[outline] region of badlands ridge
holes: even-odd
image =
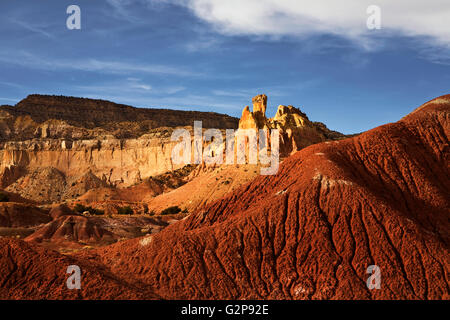
[[[246,106],[240,120],[223,115],[167,111],[158,124],[154,113],[106,102],[64,97],[31,96],[15,106],[1,106],[1,158],[3,197],[6,202],[0,203],[0,269],[0,298],[13,299],[413,299],[449,299],[449,207],[450,173],[449,169],[450,95],[430,101],[399,121],[348,138],[308,119],[301,111],[291,106],[280,106],[274,118],[266,118],[267,96],[261,95],[253,98],[253,110]],[[170,162],[170,134],[174,127],[190,127],[194,119],[203,121],[203,128],[278,128],[281,135],[280,147],[284,160],[275,176],[260,176],[254,165],[174,167]],[[68,290],[65,285],[67,266],[76,264],[84,271],[81,290]],[[380,290],[369,290],[366,285],[367,269],[371,265],[380,266],[382,283]],[[114,215],[126,206],[132,210],[132,215]],[[99,120],[85,114],[87,110],[99,110]],[[183,211],[162,214],[167,207],[176,207]],[[77,212],[77,205],[90,209],[85,212]]]

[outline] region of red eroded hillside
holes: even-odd
[[[144,289],[129,284],[115,277],[101,267],[89,261],[83,262],[79,260],[59,254],[19,240],[12,240],[0,239],[0,264],[1,268],[0,279],[0,299],[127,299],[147,299],[156,297]],[[76,265],[81,268],[82,274],[81,290],[69,290],[66,286],[66,281],[69,276],[66,272],[70,265]]]
[[[379,127],[353,138],[310,146],[288,158],[281,166],[278,175],[258,178],[235,192],[153,236],[116,244],[90,253],[110,267],[111,272],[128,280],[146,284],[163,298],[210,299],[216,298],[235,299],[263,298],[276,299],[449,299],[449,239],[450,177],[449,166],[450,94],[428,103],[398,122]],[[369,276],[366,272],[369,265],[378,265],[381,271],[381,289],[369,290],[365,284]]]
[[[79,252],[69,258],[20,241],[0,241],[0,298],[71,298],[64,286],[64,265],[78,263],[87,273],[80,297],[88,299],[144,298],[193,299],[449,299],[450,172],[449,167],[450,95],[431,101],[396,123],[381,126],[353,138],[310,146],[287,158],[275,176],[262,176],[156,234],[137,239],[119,242],[103,248]],[[375,264],[381,269],[381,289],[369,290],[366,285],[367,267]]]

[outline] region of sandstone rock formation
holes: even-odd
[[[152,109],[140,109],[99,100],[64,97],[31,95],[14,106],[0,106],[0,187],[28,199],[41,203],[53,203],[78,198],[90,190],[101,188],[116,187],[124,188],[142,183],[150,177],[183,168],[183,164],[175,164],[172,160],[172,149],[179,142],[170,140],[174,128],[182,126],[191,131],[194,120],[203,121],[203,129],[211,127],[221,129],[237,128],[238,120],[228,116],[211,113],[192,112]],[[239,123],[239,128],[278,128],[281,134],[281,153],[285,156],[308,145],[330,139],[342,138],[341,134],[329,130],[322,124],[310,122],[307,117],[296,108],[280,106],[274,118],[266,119],[267,98],[264,94],[254,98],[253,112],[246,108]]]
[[[0,172],[0,188],[4,188],[10,185],[15,182],[15,181],[26,173],[25,168],[23,168],[13,165],[4,165]]]
[[[50,167],[62,173],[67,180],[90,172],[110,185],[127,186],[141,182],[148,177],[183,167],[172,163],[171,154],[172,148],[177,142],[170,141],[172,130],[177,127],[191,127],[195,121],[203,121],[203,128],[237,128],[238,119],[228,116],[210,112],[181,111],[157,109],[141,109],[100,100],[52,96],[31,95],[14,106],[0,106],[0,187],[5,188],[9,186],[21,177],[46,167]]]
[[[449,171],[450,95],[433,101],[396,123],[379,127],[355,137],[340,141],[321,143],[304,149],[285,160],[276,176],[261,176],[233,193],[193,214],[150,238],[137,239],[84,253],[88,258],[101,260],[103,265],[111,266],[109,270],[125,279],[145,284],[161,297],[171,299],[449,299],[449,256],[450,226],[448,218],[450,205],[448,194],[450,187]],[[376,264],[381,270],[381,290],[369,290],[365,283],[368,278],[367,267]]]
[[[352,138],[336,141],[328,141],[307,147],[286,158],[275,176],[260,176],[220,199],[204,206],[158,233],[92,250],[83,250],[68,256],[37,246],[34,241],[0,240],[0,299],[68,299],[72,298],[95,299],[214,299],[449,299],[450,262],[449,258],[450,230],[449,213],[450,167],[450,94],[428,102],[398,122],[379,127]],[[67,265],[80,265],[86,280],[78,294],[64,287]],[[267,123],[296,123],[301,128],[309,125],[299,111],[282,108],[277,122],[269,119]],[[46,227],[55,226],[61,236],[79,234],[68,226],[73,222],[83,224],[82,220],[65,220],[72,216],[62,216]],[[372,265],[379,266],[381,273],[381,287],[372,291],[367,288],[367,268]],[[257,112],[264,110],[264,98],[257,100]],[[106,230],[100,222],[89,218],[90,222]],[[87,232],[90,240],[95,232]]]
[[[57,139],[32,141],[12,142],[6,142],[0,146],[0,168],[18,168],[14,170],[22,173],[40,170],[45,167],[52,167],[68,177],[80,176],[90,171],[95,175],[109,184],[125,186],[141,182],[145,178],[180,168],[182,165],[173,165],[171,158],[171,151],[176,142],[171,142],[170,137],[150,136],[146,135],[138,139],[131,139],[121,140],[117,139],[97,140],[88,140],[72,141],[70,149],[62,141]],[[8,178],[4,178],[3,181],[14,182],[8,172]],[[14,178],[21,177],[17,173]]]
[[[344,138],[345,136],[335,131],[329,130],[324,124],[317,122],[311,122],[306,115],[298,109],[292,106],[285,106],[280,104],[274,118],[266,118],[267,100],[267,95],[259,95],[252,98],[253,106],[253,113],[247,105],[244,109],[239,124],[239,129],[278,129],[280,133],[280,154],[286,156],[303,148],[310,145],[328,140],[335,140]]]

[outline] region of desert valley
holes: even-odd
[[[219,113],[136,108],[102,100],[58,96],[30,95],[15,105],[2,105],[0,111],[0,299],[449,299],[450,191],[450,95],[439,97],[422,105],[400,120],[356,135],[348,136],[329,129],[322,123],[312,121],[296,106],[280,105],[271,119],[266,114],[268,96],[254,96],[251,107],[243,107],[241,119]],[[182,128],[192,133],[194,121],[202,121],[203,129],[275,129],[279,130],[280,164],[276,175],[260,175],[259,163],[209,165],[205,163],[184,165],[172,162],[172,150],[178,142],[170,138],[174,130]],[[81,290],[68,290],[66,268],[75,264],[83,270]],[[383,286],[378,290],[371,290],[366,286],[367,268],[372,265],[380,266]]]

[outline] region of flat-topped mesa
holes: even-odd
[[[117,138],[137,138],[150,131],[168,127],[170,128],[192,126],[195,121],[202,121],[204,128],[235,129],[238,123],[238,119],[227,115],[210,112],[187,111],[150,108],[136,108],[128,105],[118,104],[109,101],[83,98],[42,95],[30,95],[13,106],[0,106],[0,141],[19,140],[26,140],[36,138],[61,138],[61,134],[66,138],[80,139],[95,138],[100,134],[110,134]]]
[[[332,139],[346,137],[338,132],[331,131],[322,124],[310,121],[305,113],[291,105],[286,106],[282,105],[279,106],[275,115],[273,118],[267,118],[265,113],[267,109],[267,96],[264,94],[255,96],[252,100],[253,104],[253,113],[247,105],[244,109],[239,124],[239,129],[278,129],[280,134],[280,155],[286,156],[303,148],[310,145]]]

